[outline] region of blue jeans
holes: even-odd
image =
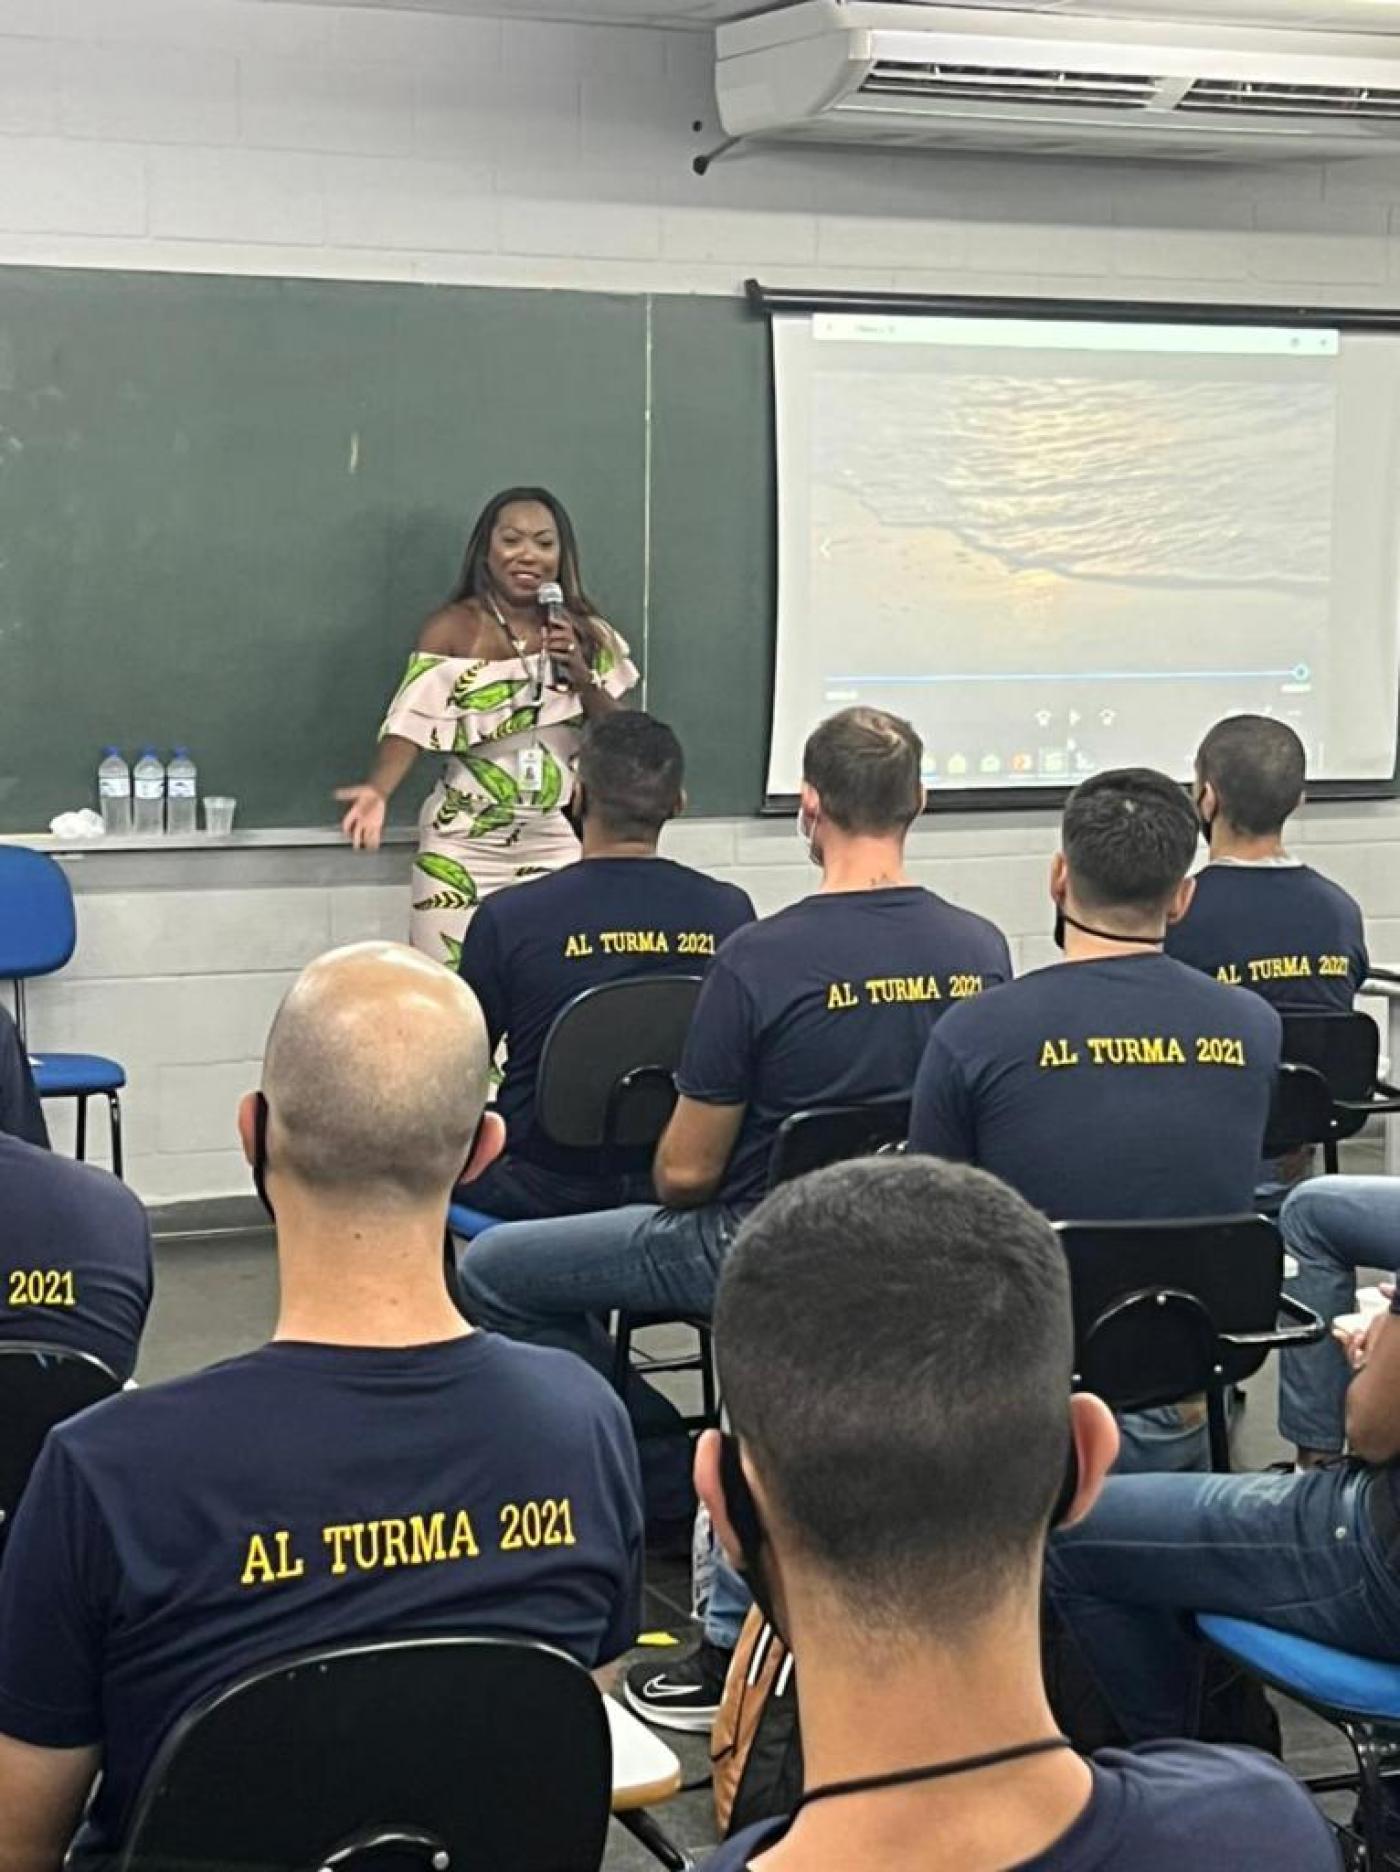
[[[744,1580],[725,1558],[723,1552],[717,1548],[710,1597],[705,1609],[703,1632],[706,1641],[725,1650],[732,1650],[737,1643],[742,1625],[753,1600],[749,1589]]]
[[[642,1204],[582,1216],[502,1225],[477,1238],[459,1254],[458,1271],[463,1308],[471,1321],[514,1338],[570,1349],[610,1376],[613,1359],[607,1316],[615,1310],[710,1316],[721,1264],[741,1221],[738,1211],[714,1203],[687,1211]],[[679,1411],[662,1394],[633,1375],[627,1401],[639,1438],[649,1514],[659,1518],[679,1517],[693,1509],[689,1446]]]
[[[1209,1611],[1253,1620],[1357,1654],[1400,1663],[1400,1577],[1372,1526],[1367,1501],[1374,1474],[1349,1464],[1299,1474],[1171,1475],[1110,1478],[1088,1520],[1053,1536],[1047,1557],[1048,1590],[1131,1741],[1192,1734],[1198,1723],[1201,1651],[1189,1615]]]
[[[1400,1264],[1400,1180],[1388,1177],[1331,1176],[1304,1183],[1290,1195],[1281,1212],[1280,1225],[1286,1250],[1296,1258],[1299,1272],[1285,1281],[1286,1292],[1315,1310],[1327,1322],[1354,1309],[1357,1270],[1369,1266],[1389,1270]],[[1280,1354],[1280,1435],[1300,1448],[1336,1454],[1344,1448],[1346,1392],[1350,1376],[1342,1348],[1330,1338],[1315,1345]]]

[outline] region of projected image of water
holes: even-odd
[[[938,529],[1010,570],[1044,570],[1077,580],[1268,586],[1304,591],[1325,586],[1331,571],[1331,512],[1317,492],[1333,479],[1333,398],[1327,385],[1318,382],[1156,383],[1051,376],[1035,382],[989,374],[936,378],[862,377],[857,398],[848,379],[820,380],[812,430],[817,484],[863,508],[876,529]],[[859,405],[861,422],[852,430],[849,412]]]

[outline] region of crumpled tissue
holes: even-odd
[[[100,814],[91,808],[61,813],[51,820],[49,829],[52,834],[61,838],[99,838],[105,835],[104,823]]]

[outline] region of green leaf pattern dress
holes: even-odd
[[[535,702],[535,659],[477,660],[415,652],[380,731],[447,757],[446,769],[419,813],[419,851],[414,864],[411,939],[416,948],[456,967],[465,930],[476,905],[492,891],[576,860],[579,845],[564,815],[584,718],[579,695],[546,687]],[[604,625],[605,644],[597,663],[608,693],[620,698],[639,681],[623,637]],[[540,748],[541,781],[537,790],[525,785],[531,771],[529,749]]]

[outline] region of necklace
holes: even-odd
[[[533,672],[530,666],[524,639],[516,634],[507,621],[493,592],[488,591],[486,595],[490,608],[499,627],[519,659],[531,684],[529,699],[530,705],[539,705],[543,695],[544,657],[543,645],[538,651]]]
[[[818,1801],[951,1777],[1073,1746],[1063,1734],[981,1755],[957,1759],[953,1761],[827,1784],[803,1793],[793,1813]]]

